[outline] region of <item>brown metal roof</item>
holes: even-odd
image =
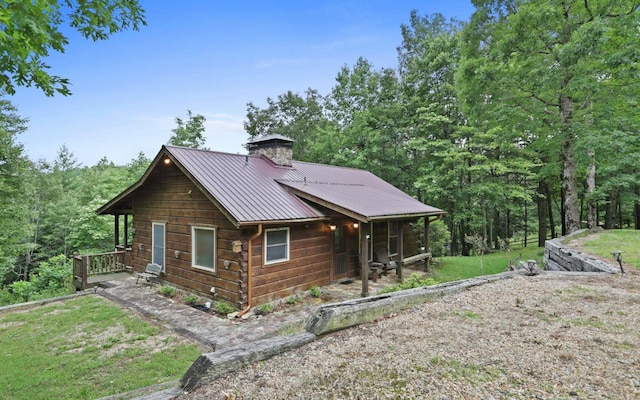
[[[243,155],[171,146],[164,146],[148,170],[153,168],[166,154],[208,195],[217,203],[236,225],[285,221],[315,220],[327,217],[315,205],[320,205],[364,222],[373,220],[443,214],[443,211],[420,202],[367,171],[296,161],[289,167],[277,165],[264,156]],[[140,181],[99,209],[98,213],[106,213],[117,208],[120,200],[126,200],[130,194],[143,184],[148,172]]]

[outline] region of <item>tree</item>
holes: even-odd
[[[602,136],[607,132],[594,124],[594,109],[605,107],[610,102],[619,103],[621,98],[629,98],[629,87],[638,88],[638,63],[631,60],[637,60],[640,40],[637,30],[640,14],[637,0],[580,1],[542,0],[523,1],[511,0],[474,0],[477,10],[466,28],[464,53],[465,61],[459,77],[463,84],[462,91],[467,104],[478,105],[476,117],[501,124],[509,134],[519,132],[523,142],[538,148],[541,160],[560,163],[561,171],[563,229],[567,234],[580,229],[578,170],[575,152],[576,145],[590,136]],[[621,113],[632,118],[633,111],[620,109]]]
[[[70,94],[69,79],[49,74],[47,70],[51,67],[44,61],[51,51],[63,53],[69,42],[67,37],[60,31],[64,22],[79,32],[84,38],[94,40],[104,40],[114,33],[131,28],[137,31],[142,25],[146,25],[144,11],[135,0],[98,0],[92,1],[74,0],[25,1],[21,0],[10,0],[0,3],[0,89],[14,95],[16,86],[35,86],[40,89],[48,96],[53,96],[56,92],[66,96]]]
[[[23,146],[17,140],[17,136],[26,130],[26,120],[18,116],[16,108],[7,100],[0,99],[0,281],[11,281],[25,275],[25,271],[16,267],[17,258],[26,251],[25,238],[29,236],[31,231],[30,216],[30,201],[33,187],[31,183],[30,174],[31,163],[24,153]]]
[[[192,111],[188,109],[188,120],[184,121],[180,118],[176,116],[175,120],[177,127],[172,130],[173,134],[170,138],[168,144],[177,146],[181,146],[193,148],[202,148],[206,140],[203,135],[205,130],[204,123],[206,122],[206,118],[200,114],[193,116]]]
[[[261,109],[251,102],[247,103],[247,119],[244,123],[244,127],[251,139],[268,134],[280,134],[294,140],[294,156],[298,160],[318,162],[324,154],[315,151],[322,140],[322,131],[328,126],[329,122],[326,116],[325,99],[316,90],[309,88],[304,93],[304,97],[299,94],[289,91],[278,96],[277,99],[267,98],[267,108]]]

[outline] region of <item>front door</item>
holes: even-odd
[[[345,226],[337,226],[333,233],[333,280],[336,281],[347,277],[349,259],[346,247],[346,240],[345,235],[346,231]]]

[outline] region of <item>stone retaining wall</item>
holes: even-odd
[[[619,267],[604,262],[593,257],[570,248],[565,243],[589,233],[589,229],[584,229],[566,236],[546,241],[545,246],[543,262],[546,271],[569,271],[574,272],[578,271],[585,272],[598,272],[614,274],[621,272]]]

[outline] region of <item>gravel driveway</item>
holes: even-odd
[[[640,395],[640,272],[633,271],[625,276],[563,276],[547,273],[534,277],[521,276],[488,284],[442,298],[380,321],[331,334],[303,347],[223,376],[217,382],[184,395],[181,399],[638,399]]]

